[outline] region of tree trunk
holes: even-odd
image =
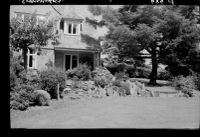
[[[22,53],[23,51],[22,55],[23,53],[23,59],[24,61],[23,66],[24,64],[24,69],[27,69],[27,54],[28,50],[26,49],[27,48],[23,49]]]
[[[150,75],[150,79],[149,84],[152,85],[156,85],[157,83],[156,84],[157,77],[157,73],[158,63],[157,58],[156,49],[153,49],[152,52],[151,56],[152,62],[152,71]]]

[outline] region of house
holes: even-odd
[[[100,51],[94,46],[99,46],[97,39],[100,35],[98,31],[86,22],[85,21],[85,17],[93,18],[93,16],[88,10],[86,5],[75,5],[77,6],[71,5],[10,5],[10,19],[14,17],[24,19],[29,16],[35,12],[38,21],[45,21],[45,19],[54,19],[56,22],[54,27],[56,32],[59,36],[59,44],[53,44],[49,40],[48,45],[41,48],[41,52],[37,51],[30,47],[27,54],[27,68],[41,71],[50,68],[60,71],[65,71],[69,69],[73,69],[81,64],[86,63],[93,69],[100,65]]]

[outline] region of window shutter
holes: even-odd
[[[64,34],[68,34],[68,25],[65,21],[64,24]]]

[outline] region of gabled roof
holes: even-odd
[[[79,20],[83,20],[83,17],[80,16],[74,12],[71,12],[69,13],[64,14],[63,13],[62,18],[67,19]]]
[[[62,6],[58,5],[60,6],[54,5],[51,6],[55,9],[53,10],[57,11],[59,13],[61,18],[66,19],[79,20],[83,20],[84,18],[78,14],[77,13],[75,7],[73,5],[67,6]]]

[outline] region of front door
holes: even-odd
[[[65,71],[69,69],[72,69],[77,67],[78,65],[78,56],[76,55],[65,55]]]

